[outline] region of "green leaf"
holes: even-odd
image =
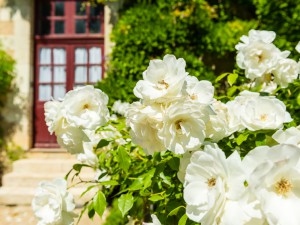
[[[120,168],[126,172],[128,172],[128,170],[130,166],[131,160],[129,155],[125,148],[121,146],[119,146],[118,151],[118,160],[120,164]]]
[[[237,145],[241,145],[244,141],[246,141],[249,135],[250,134],[247,134],[243,133],[239,135],[236,139],[236,141]]]
[[[91,185],[93,186],[89,186],[80,196],[81,197],[87,193],[89,191],[96,186],[98,185]]]
[[[300,93],[299,93],[296,99],[298,105],[300,105]]]
[[[177,215],[177,214],[181,208],[184,208],[184,206],[180,206],[176,208],[171,211],[168,215],[169,216],[173,216]]]
[[[107,181],[103,181],[99,183],[102,185],[108,185],[115,186],[120,184],[116,181],[114,180],[111,180]]]
[[[159,201],[163,199],[164,199],[164,197],[160,195],[153,195],[148,199],[153,202]]]
[[[89,204],[88,207],[88,216],[91,220],[94,216],[95,214],[95,212],[93,204]]]
[[[221,80],[225,77],[229,75],[231,73],[224,73],[220,75],[215,79],[215,82],[217,82]]]
[[[125,194],[121,195],[121,196],[118,200],[118,207],[121,212],[123,217],[124,217],[127,212],[133,207],[134,199],[131,193],[129,193]]]
[[[94,196],[93,200],[93,204],[95,212],[96,212],[101,218],[106,208],[106,198],[102,191],[98,191],[98,193]]]
[[[74,164],[73,167],[74,170],[80,172],[82,167],[83,167],[83,164]]]
[[[180,219],[178,223],[178,225],[185,225],[188,217],[187,216],[185,213]]]
[[[230,86],[232,86],[236,81],[238,77],[238,74],[232,73],[227,77],[227,80]]]
[[[101,139],[97,145],[97,148],[101,148],[106,146],[111,142],[105,139]]]

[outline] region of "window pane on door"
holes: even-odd
[[[101,66],[91,66],[89,69],[89,82],[91,83],[95,83],[101,80],[101,76],[102,70]]]
[[[64,2],[55,2],[55,16],[64,16]]]
[[[57,99],[63,98],[66,92],[65,85],[54,85],[53,92],[54,92],[53,95],[54,99],[59,100]]]
[[[86,48],[76,48],[75,51],[75,63],[78,64],[86,64],[87,62],[87,52]]]
[[[50,64],[51,62],[51,49],[49,48],[41,48],[39,54],[39,63],[42,64]]]
[[[87,7],[83,6],[82,2],[76,2],[76,15],[80,15],[78,16],[82,15],[81,16],[86,14],[86,8]]]
[[[54,82],[66,82],[66,73],[65,66],[55,66],[54,69]]]
[[[75,83],[87,83],[87,67],[83,66],[76,66],[75,69]]]
[[[48,85],[39,85],[39,98],[38,96],[39,101],[47,101],[51,99],[51,85],[47,84]]]
[[[80,33],[86,33],[86,24],[85,20],[76,20],[75,23],[75,31],[77,34]]]
[[[51,80],[51,67],[49,66],[40,66],[39,69],[39,82],[42,83],[51,82],[52,78]]]
[[[91,19],[89,22],[89,29],[90,33],[100,33],[100,27],[101,29],[100,24],[100,20],[98,19]]]
[[[64,48],[54,48],[53,51],[54,64],[65,64],[66,62],[66,53]]]
[[[55,21],[54,24],[55,32],[53,33],[58,34],[63,34],[64,32],[64,25],[65,25],[63,20],[57,20],[59,21]]]
[[[89,49],[89,60],[90,64],[100,64],[101,62],[101,48],[95,47],[93,47]]]

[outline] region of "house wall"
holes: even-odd
[[[34,7],[33,0],[0,0],[0,42],[2,43],[2,47],[16,60],[16,77],[15,82],[19,90],[17,96],[11,99],[11,100],[7,106],[4,116],[6,116],[8,120],[18,120],[19,122],[15,132],[12,138],[13,143],[25,149],[29,149],[32,144],[32,128],[33,82],[33,27]],[[21,114],[17,109],[17,108],[21,110]]]
[[[19,89],[17,96],[12,96],[11,102],[7,105],[5,115],[6,119],[18,121],[18,125],[12,137],[11,142],[27,150],[32,147],[33,125],[33,111],[34,64],[34,0],[0,0],[0,42],[2,46],[16,61],[16,85]],[[113,44],[110,40],[110,34],[113,26],[112,15],[115,15],[116,11],[113,6],[105,6],[105,41],[105,52],[106,62],[108,62]]]

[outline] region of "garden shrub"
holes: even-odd
[[[13,85],[14,73],[14,68],[15,62],[12,57],[8,54],[2,49],[0,47],[0,122],[1,120],[0,129],[0,177],[3,172],[4,168],[4,166],[3,162],[5,157],[4,157],[3,153],[5,144],[6,144],[6,138],[10,133],[10,129],[8,130],[6,129],[8,125],[3,116],[2,113],[6,103],[9,92],[10,94],[14,89]]]
[[[240,37],[251,29],[259,29],[276,30],[277,36],[275,43],[278,47],[287,50],[292,50],[300,38],[298,30],[300,6],[294,0],[283,1],[251,0],[241,1],[228,0],[224,1],[208,0],[192,0],[183,2],[176,0],[146,0],[124,1],[120,14],[120,19],[114,27],[111,40],[115,43],[107,69],[107,78],[96,85],[110,96],[110,104],[119,99],[123,101],[132,101],[136,98],[130,93],[136,81],[142,78],[142,73],[146,68],[149,61],[154,58],[160,58],[164,55],[170,53],[186,59],[188,72],[202,79],[212,80],[221,73],[234,70],[235,60],[235,51],[234,47]]]

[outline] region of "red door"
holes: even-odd
[[[37,3],[37,17],[39,18],[37,26],[37,33],[35,37],[35,92],[34,115],[34,147],[45,148],[58,147],[55,136],[49,134],[44,117],[44,103],[52,99],[58,100],[64,96],[67,91],[71,90],[75,87],[89,84],[93,84],[102,79],[103,75],[104,57],[103,59],[104,51],[103,6],[89,7],[82,8],[81,1],[58,1],[46,0]]]

